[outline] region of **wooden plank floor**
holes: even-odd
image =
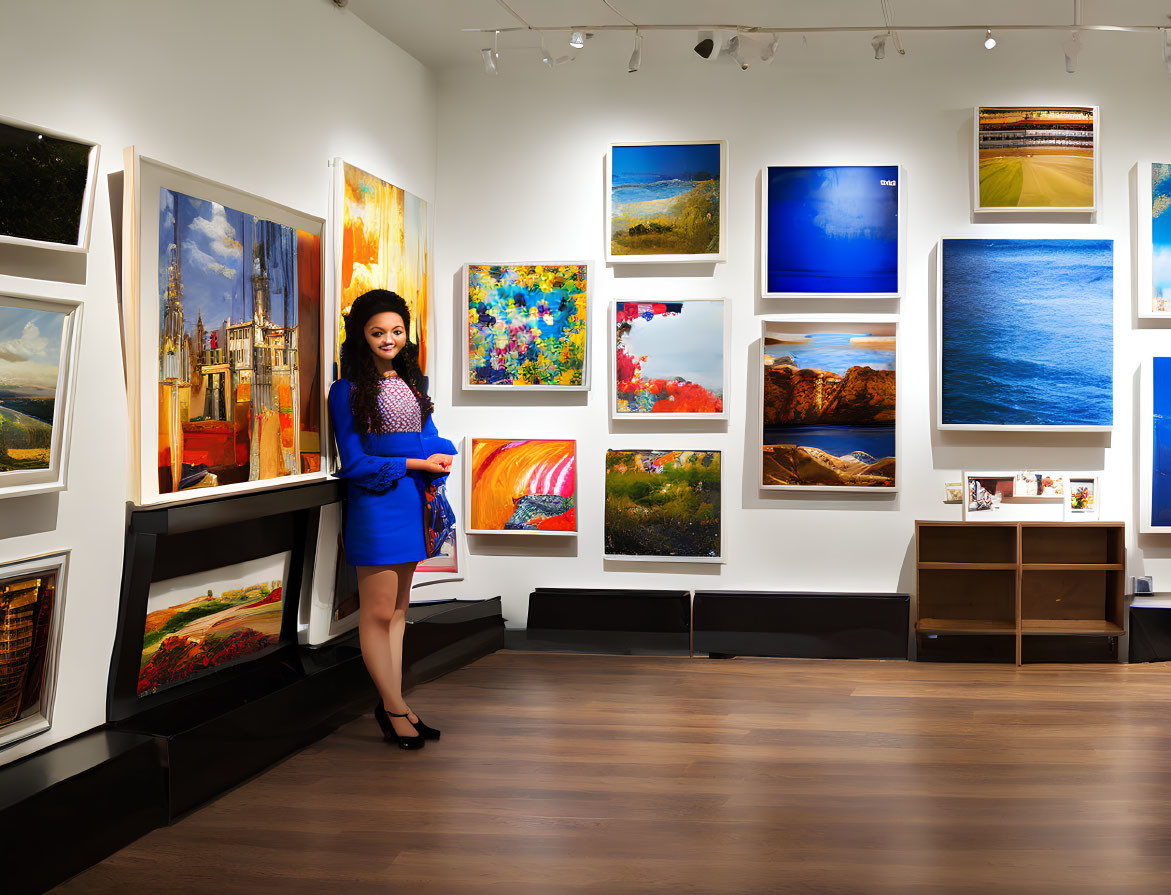
[[[59,889],[63,892],[303,893],[462,892],[533,893],[1154,893],[1171,891],[1171,666],[964,666],[898,662],[648,658],[500,652],[416,690],[411,701],[444,736],[418,753],[383,746],[371,716],[363,717],[167,829],[155,831]]]

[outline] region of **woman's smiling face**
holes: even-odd
[[[364,326],[364,335],[369,346],[376,359],[384,362],[386,369],[389,369],[390,363],[406,344],[407,334],[402,317],[397,313],[388,311],[371,316]]]

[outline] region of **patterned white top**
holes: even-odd
[[[385,432],[422,432],[422,423],[420,409],[417,399],[408,386],[399,376],[383,377],[379,384],[378,404],[385,427]]]

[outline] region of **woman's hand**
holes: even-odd
[[[440,454],[434,454],[425,459],[407,458],[406,463],[406,468],[437,474],[449,473],[453,460],[452,455]]]

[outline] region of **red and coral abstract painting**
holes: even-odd
[[[246,658],[254,658],[278,645],[284,609],[283,594],[291,553],[283,553],[152,583],[148,599],[137,693],[143,697]]]
[[[613,418],[693,418],[726,419],[725,389],[727,380],[724,299],[702,299],[669,302],[617,301],[614,307],[615,348]]]

